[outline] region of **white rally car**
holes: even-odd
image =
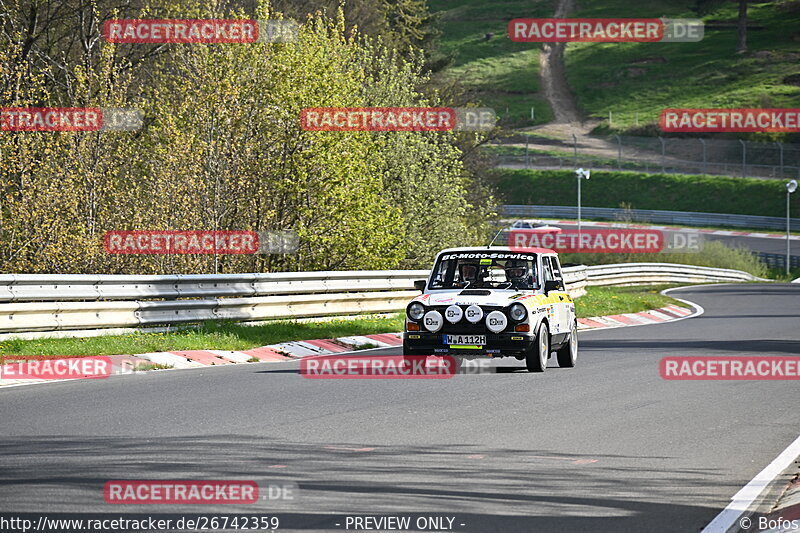
[[[530,248],[520,251],[505,247],[449,249],[439,252],[429,279],[416,282],[415,286],[424,292],[408,305],[403,343],[404,356],[411,360],[430,355],[454,355],[459,362],[464,358],[513,356],[526,362],[527,369],[532,372],[543,372],[554,350],[560,367],[574,367],[578,350],[577,325],[574,303],[566,290],[557,253],[550,249]]]

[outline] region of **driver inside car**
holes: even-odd
[[[527,266],[526,262],[522,260],[509,260],[504,267],[506,279],[511,284],[514,289],[530,289],[533,282],[533,277]]]
[[[476,284],[478,273],[478,266],[474,264],[467,263],[463,263],[459,265],[459,275],[460,281],[459,285],[462,289]]]

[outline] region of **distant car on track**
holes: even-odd
[[[536,220],[517,220],[505,231],[534,230],[538,233],[559,233],[563,230],[560,227],[543,224]]]
[[[464,358],[497,357],[513,356],[526,362],[527,369],[532,372],[543,372],[554,350],[560,367],[574,367],[578,353],[577,323],[574,302],[567,292],[557,252],[549,249],[532,248],[521,251],[505,247],[449,249],[439,253],[428,280],[420,280],[414,285],[424,293],[413,299],[406,309],[406,322],[403,340],[404,355],[411,360],[430,355],[454,355],[459,362]]]

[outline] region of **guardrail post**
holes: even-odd
[[[746,146],[745,142],[741,139],[739,139],[739,141],[742,147],[742,177],[745,177],[746,173]]]
[[[577,166],[577,139],[575,134],[573,132],[572,136],[573,140],[574,164],[574,166]]]
[[[704,139],[700,138],[699,141],[700,141],[702,145],[703,157],[703,173],[707,175],[707,148],[706,143]]]
[[[621,139],[619,135],[614,136],[617,141],[618,147],[618,170],[622,171],[621,167],[622,153],[622,144]]]
[[[525,167],[527,170],[530,166],[529,159],[529,136],[525,134],[525,158],[526,164],[525,162]]]

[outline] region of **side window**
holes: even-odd
[[[430,285],[431,288],[440,288],[446,284],[448,271],[447,273],[448,268],[454,261],[440,261],[438,268],[435,272]]]
[[[542,257],[543,269],[544,269],[543,274],[544,280],[545,282],[550,281],[555,279],[553,273],[551,262],[549,256]]]
[[[533,261],[528,261],[527,265],[529,269],[530,275],[528,281],[529,286],[527,288],[536,290],[538,287],[537,262],[534,259]]]
[[[563,278],[558,258],[554,257],[550,258],[552,265],[552,269],[554,278],[563,282]]]

